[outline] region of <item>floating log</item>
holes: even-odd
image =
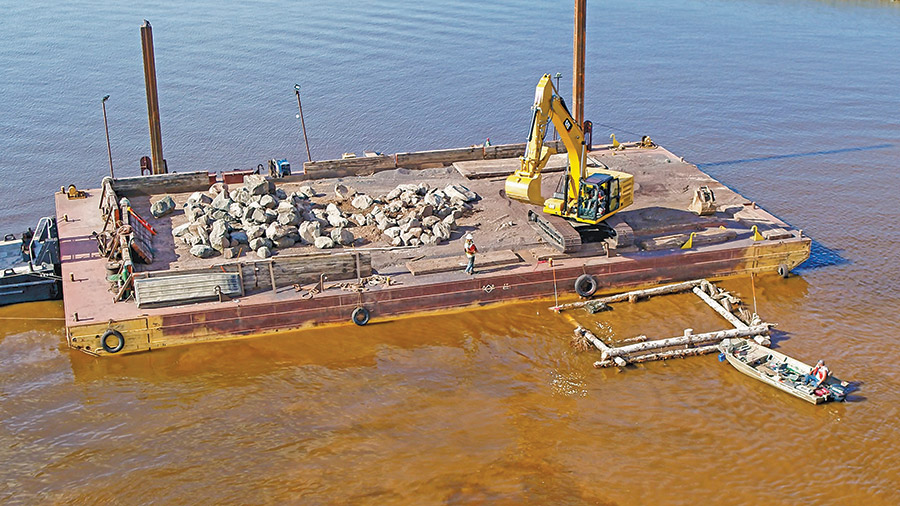
[[[749,327],[746,324],[740,320],[730,312],[726,310],[723,306],[698,287],[693,288],[693,292],[699,297],[708,305],[737,329],[745,329]]]
[[[769,329],[768,325],[759,325],[743,329],[731,329],[694,335],[686,331],[685,335],[681,336],[664,339],[633,344],[621,347],[612,348],[603,351],[601,359],[606,360],[611,358],[654,349],[664,348],[682,345],[689,345],[720,341],[727,338],[742,337],[748,337],[768,333]]]
[[[637,363],[660,360],[666,360],[672,358],[683,358],[689,356],[695,356],[717,352],[719,348],[715,345],[707,345],[694,348],[675,350],[636,356],[629,358],[628,363]],[[602,368],[620,365],[612,360],[602,360],[594,363],[594,368]],[[620,360],[620,357],[615,357]]]
[[[578,326],[575,330],[576,335],[580,335],[584,337],[594,345],[599,350],[604,354],[613,349],[604,343],[595,335],[587,329]],[[616,356],[612,361],[615,365],[623,366],[627,365],[626,361]]]
[[[639,299],[653,296],[676,293],[691,290],[705,280],[699,279],[690,281],[656,287],[648,289],[632,291],[606,297],[586,301],[582,301],[559,305],[549,308],[554,311],[559,311],[576,308],[583,307],[589,304],[606,304],[628,300],[633,296]]]
[[[736,329],[747,329],[748,325],[742,321],[729,311],[721,304],[706,293],[699,287],[695,287],[692,291],[708,305],[724,318],[730,322]],[[751,336],[754,341],[764,346],[768,346],[772,343],[767,335],[759,335]],[[726,294],[725,300],[729,300],[730,295]]]

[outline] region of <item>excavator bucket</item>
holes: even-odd
[[[533,176],[524,176],[514,173],[507,178],[505,185],[505,190],[507,197],[536,205],[543,206],[544,200],[541,194],[541,174],[537,174]]]

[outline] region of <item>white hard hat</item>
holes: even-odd
[[[465,237],[466,240],[473,240],[473,237],[471,233],[468,233]]]

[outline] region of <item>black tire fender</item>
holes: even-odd
[[[108,329],[101,337],[101,345],[106,352],[113,354],[118,352],[123,349],[125,344],[125,340],[122,334],[118,331],[114,329]],[[110,336],[116,336],[117,341],[115,346],[109,346],[107,341]]]
[[[575,290],[578,295],[585,298],[590,297],[597,291],[599,284],[594,276],[587,274],[583,274],[577,278],[574,285]]]
[[[366,308],[362,307],[358,307],[351,313],[351,319],[356,325],[361,326],[366,325],[369,321],[370,317],[370,313]]]
[[[777,269],[777,273],[783,278],[788,278],[790,275],[790,271],[789,267],[785,264],[780,264]]]

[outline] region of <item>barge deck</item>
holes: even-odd
[[[472,212],[460,218],[450,240],[438,245],[391,248],[375,227],[352,227],[358,246],[321,250],[309,245],[288,248],[265,260],[251,251],[227,260],[221,256],[205,259],[195,258],[172,236],[172,229],[187,221],[181,206],[193,191],[208,189],[209,181],[192,174],[126,178],[110,182],[109,187],[127,196],[157,232],[153,239],[154,261],[147,265],[135,264],[135,278],[195,272],[232,272],[241,277],[241,296],[168,307],[140,307],[132,300],[115,302],[108,278],[107,259],[99,252],[92,234],[105,228],[101,209],[107,187],[87,191],[87,198],[70,200],[62,192],[56,195],[67,339],[70,347],[95,355],[110,355],[100,338],[111,330],[123,336],[123,344],[115,353],[122,354],[202,342],[233,339],[324,324],[351,324],[351,313],[358,307],[366,308],[374,321],[389,321],[403,315],[513,301],[547,298],[574,292],[574,280],[585,272],[597,278],[600,294],[699,278],[715,279],[732,276],[790,271],[809,257],[811,240],[803,234],[662,147],[647,149],[628,144],[623,151],[601,146],[590,152],[590,157],[612,169],[635,175],[635,204],[618,214],[634,231],[635,245],[618,249],[603,248],[600,244],[586,244],[583,251],[566,256],[544,245],[526,218],[528,206],[503,197],[504,176],[512,171],[518,159],[453,159],[454,150],[443,150],[427,157],[432,168],[397,168],[403,157],[377,157],[377,171],[363,158],[326,164],[337,177],[319,177],[308,167],[306,175],[273,180],[287,193],[307,184],[323,195],[322,206],[332,197],[336,182],[373,196],[385,194],[399,184],[463,185],[479,195]],[[352,258],[357,270],[342,278],[349,283],[376,273],[383,282],[357,290],[338,279],[323,279],[314,272],[299,273],[292,282],[275,281],[277,268],[292,263],[313,265],[324,255]],[[687,210],[695,189],[707,185],[716,195],[717,213],[701,217]],[[465,275],[462,237],[471,231],[480,251],[474,276]],[[155,220],[147,210],[164,193],[173,197],[178,206],[173,214]],[[543,194],[551,193],[556,177],[547,175]],[[679,247],[692,232],[696,234],[690,250]],[[708,234],[724,238],[721,242],[700,240]]]

